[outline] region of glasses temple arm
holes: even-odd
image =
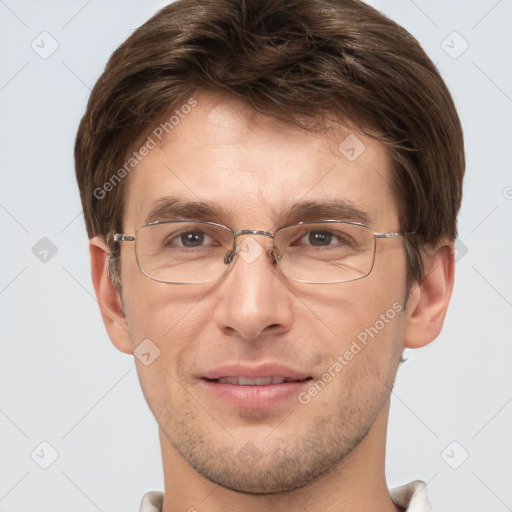
[[[124,242],[135,241],[135,236],[122,234],[114,234],[113,237],[113,241],[116,242]]]
[[[391,232],[387,233],[373,233],[374,238],[383,238],[388,239],[401,236],[405,236],[415,234],[415,232]]]

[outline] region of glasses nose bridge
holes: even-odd
[[[250,235],[263,236],[270,238],[271,241],[270,246],[266,251],[270,254],[274,249],[274,243],[273,245],[275,234],[261,230],[257,230],[245,229],[234,232],[233,236],[234,238],[235,252],[238,252],[241,244],[238,243],[237,240],[240,236],[246,236]]]
[[[275,234],[270,233],[262,230],[254,230],[246,229],[244,230],[240,230],[233,233],[234,238],[235,240],[239,237],[245,235],[253,235],[266,236],[272,239],[274,238]]]
[[[271,259],[272,263],[275,263],[275,260],[279,258],[274,254],[275,250],[273,242],[275,235],[266,231],[260,230],[245,229],[233,232],[234,250],[229,251],[226,255],[224,261],[227,265],[232,262],[234,256],[240,252],[243,242],[241,244],[237,242],[237,239],[242,236],[254,235],[259,236],[264,236],[270,238],[271,242],[270,247],[265,251]]]
[[[241,236],[253,235],[260,236],[264,236],[270,238],[271,241],[270,246],[266,251],[270,254],[274,249],[274,243],[275,234],[266,231],[260,230],[256,230],[246,229],[244,230],[240,230],[234,233],[235,253],[240,248],[240,244],[237,243],[237,239]]]

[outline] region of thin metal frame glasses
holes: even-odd
[[[235,231],[224,225],[213,222],[187,219],[152,222],[137,229],[133,235],[114,233],[114,242],[134,242],[137,264],[141,272],[149,278],[159,282],[174,284],[203,284],[217,282],[236,261],[238,256],[250,264],[266,251],[272,265],[286,277],[294,281],[315,284],[331,284],[348,282],[364,278],[370,274],[374,266],[377,239],[390,239],[415,233],[399,232],[377,233],[363,223],[335,220],[323,220],[302,222],[281,226],[274,233],[258,230],[247,229]],[[270,247],[266,250],[251,236],[265,236],[271,239]],[[239,243],[241,236],[250,236]]]

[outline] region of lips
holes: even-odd
[[[238,376],[230,377],[226,376],[215,380],[218,382],[244,386],[265,386],[273,384],[281,384],[287,382],[297,382],[302,379],[293,379],[282,376],[260,377],[256,378],[252,378],[244,376]]]
[[[201,378],[208,393],[237,409],[269,409],[295,397],[309,384],[313,377],[302,371],[291,368],[281,364],[268,363],[251,366],[239,363],[235,363],[214,369],[205,373]]]
[[[266,362],[255,365],[250,365],[237,362],[238,363],[228,364],[222,366],[205,372],[201,377],[210,380],[218,380],[224,378],[259,379],[278,378],[282,378],[286,381],[300,381],[309,378],[309,374],[303,371],[295,369],[279,363]],[[239,385],[247,385],[242,383]]]

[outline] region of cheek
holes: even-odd
[[[386,300],[380,300],[367,307],[364,316],[357,308],[346,313],[339,317],[335,328],[339,334],[329,345],[330,356],[325,367],[325,373],[321,376],[321,381],[330,380],[336,383],[330,388],[333,395],[325,394],[326,406],[330,400],[333,402],[350,404],[357,409],[373,409],[388,396],[394,381],[402,349],[402,343],[405,314],[401,304],[397,301],[391,304]],[[362,405],[366,400],[368,407]]]
[[[329,380],[334,375],[333,381],[338,382],[331,388],[333,393],[342,394],[341,400],[352,403],[350,396],[364,396],[365,392],[381,396],[392,385],[402,350],[403,342],[405,314],[405,257],[402,251],[382,251],[380,262],[366,278],[360,280],[324,288],[303,288],[300,292],[306,305],[302,329],[310,332],[312,336],[321,339],[314,350],[322,350],[322,365],[327,373],[324,380]]]
[[[192,296],[181,291],[174,291],[162,283],[149,283],[129,290],[137,290],[127,298],[126,311],[133,343],[135,347],[142,343],[147,344],[142,346],[148,347],[152,360],[148,366],[136,357],[136,367],[142,389],[147,402],[156,417],[169,417],[177,407],[190,399],[185,391],[192,382],[190,373],[191,361],[197,360],[197,348],[192,340],[204,339],[204,312],[199,304],[201,296]]]
[[[193,333],[201,329],[205,322],[204,311],[201,318],[198,317],[202,310],[201,305],[204,295],[191,292],[182,288],[175,289],[174,285],[168,285],[161,283],[151,282],[137,288],[130,288],[130,294],[125,294],[126,315],[130,326],[130,331],[136,342],[149,337],[159,346],[166,351],[179,349],[183,344],[184,340],[189,339]],[[131,293],[134,289],[136,293]]]
[[[405,286],[405,277],[400,273],[393,272],[383,276],[377,272],[373,272],[368,276],[361,280],[335,285],[329,288],[304,290],[300,291],[305,307],[303,317],[304,324],[309,324],[309,332],[313,328],[330,346],[338,351],[350,344],[352,340],[358,339],[364,341],[365,332],[376,324],[379,332],[386,330],[392,325],[399,316],[399,311],[403,309],[403,305]]]
[[[133,248],[122,253],[121,260],[121,273],[123,302],[133,341],[136,345],[146,338],[153,339],[157,342],[162,342],[175,332],[191,324],[190,317],[194,309],[201,301],[207,291],[203,287],[183,286],[157,282],[147,277],[139,270]]]

